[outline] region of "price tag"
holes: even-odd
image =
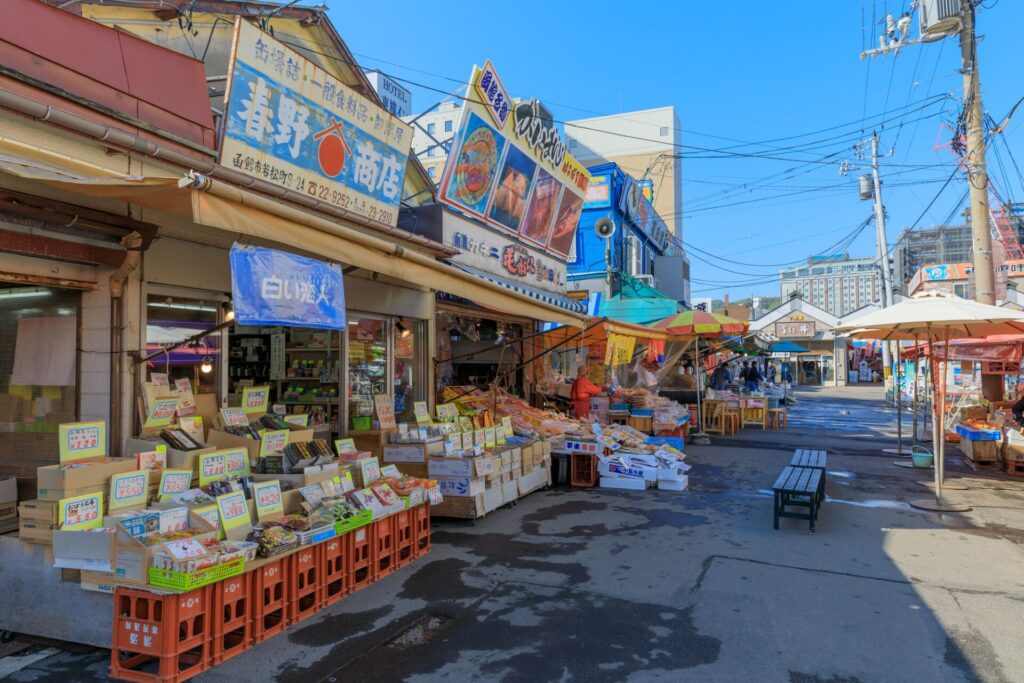
[[[460,451],[464,449],[462,434],[458,433],[453,433],[455,434],[451,434],[449,439],[452,445],[453,450]]]
[[[283,514],[283,504],[279,479],[269,481],[257,482],[253,487],[253,496],[258,520],[263,521],[272,517]]]
[[[236,448],[224,450],[226,472],[229,478],[247,477],[250,473],[249,453],[247,448]]]
[[[485,429],[477,429],[474,433],[474,439],[473,441],[474,445],[485,446]]]
[[[290,424],[293,424],[304,427],[308,427],[309,419],[309,413],[305,413],[301,414],[293,414],[284,416],[284,421]]]
[[[511,417],[507,416],[502,418],[502,428],[506,438],[511,438],[514,434],[512,424]]]
[[[167,502],[175,495],[186,492],[190,488],[193,473],[189,470],[164,470],[161,474],[161,478],[159,488],[159,498],[160,502]]]
[[[410,491],[408,498],[408,507],[412,507],[424,503],[424,488],[417,486]]]
[[[352,438],[347,438],[343,439],[335,440],[335,448],[338,455],[353,455],[358,453],[358,449],[356,447]]]
[[[432,424],[432,422],[427,405],[426,401],[415,401],[413,405],[414,409],[414,414],[417,424],[421,426],[426,426]]]
[[[394,412],[394,406],[391,400],[387,394],[375,394],[373,397],[374,406],[375,410],[381,430],[387,430],[396,428],[396,422]]]
[[[243,491],[235,491],[217,496],[216,500],[220,517],[220,525],[229,539],[238,534],[237,530],[251,526],[245,495]],[[240,534],[244,538],[245,534]]]
[[[462,431],[462,448],[465,450],[469,450],[473,448],[474,442],[474,435],[472,431]]]
[[[185,538],[169,541],[165,541],[162,545],[166,553],[173,559],[177,561],[182,561],[207,556],[208,552],[204,545],[195,538]]]
[[[290,430],[267,430],[262,435],[260,446],[259,457],[264,457],[281,451],[288,445]]]
[[[365,458],[359,462],[363,485],[368,486],[371,482],[375,481],[381,477],[381,472],[377,458]]]
[[[227,474],[227,460],[226,455],[227,451],[222,450],[197,455],[197,461],[200,487],[204,487],[216,480],[224,478]]]
[[[437,418],[439,422],[456,422],[459,416],[457,406],[452,403],[445,403],[436,407]]]
[[[392,464],[381,467],[381,472],[382,476],[396,478],[401,478],[402,476],[397,466]]]
[[[431,505],[437,505],[443,503],[443,496],[439,488],[434,486],[427,489],[426,492],[429,501]]]
[[[58,521],[61,530],[84,530],[101,527],[103,516],[103,492],[96,492],[60,500],[58,507]]]
[[[59,425],[59,459],[62,464],[88,458],[101,457],[106,454],[106,421],[95,421],[63,424]]]
[[[336,477],[339,481],[341,489],[345,494],[355,490],[355,485],[350,471],[345,471],[340,477]]]
[[[248,418],[242,408],[225,408],[220,411],[221,420],[224,426],[248,426],[249,422]]]
[[[144,506],[148,498],[149,473],[145,469],[112,475],[110,480],[109,509],[112,512],[116,510],[138,506]]]
[[[493,448],[496,444],[496,436],[494,427],[489,427],[484,429],[484,443],[487,448]]]
[[[147,429],[167,426],[172,422],[177,412],[179,405],[179,400],[176,396],[172,398],[159,398],[152,401],[149,407],[149,411],[143,424],[143,428]]]
[[[242,398],[242,408],[246,415],[267,412],[267,408],[269,401],[269,386],[261,386],[257,387],[251,387],[243,389]]]
[[[506,438],[504,430],[502,426],[496,426],[495,429],[496,444],[500,445],[504,445],[506,442]]]

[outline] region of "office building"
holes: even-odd
[[[453,138],[458,129],[461,107],[457,102],[450,101],[439,104],[434,110],[421,115],[404,117],[403,120],[413,125],[412,154],[416,155],[426,170],[428,175],[436,184],[441,178]]]
[[[788,300],[795,291],[803,300],[836,316],[842,316],[882,299],[880,273],[875,257],[850,258],[848,254],[836,255],[810,257],[806,263],[792,268],[780,270],[780,293],[783,301]]]

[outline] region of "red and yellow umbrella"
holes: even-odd
[[[744,334],[749,326],[749,323],[732,318],[725,315],[698,310],[694,310],[672,315],[650,324],[649,327],[677,335],[692,335],[704,337],[731,336]]]

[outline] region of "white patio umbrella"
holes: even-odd
[[[926,339],[929,345],[929,357],[934,360],[932,345],[936,341],[954,338],[971,338],[1024,332],[1024,314],[968,300],[938,292],[927,292],[880,310],[858,317],[852,325],[835,329],[836,333],[859,339],[897,340]],[[942,382],[931,382],[934,394],[933,409],[937,408],[932,428],[935,451],[935,501],[911,501],[913,506],[939,511],[967,511],[969,506],[948,503],[942,499],[942,485],[944,473],[944,441],[945,379],[943,374]]]

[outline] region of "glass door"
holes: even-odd
[[[373,397],[377,394],[391,395],[389,388],[389,320],[355,313],[349,316],[347,339],[348,373],[347,402],[348,430],[364,430],[372,428],[374,417]]]

